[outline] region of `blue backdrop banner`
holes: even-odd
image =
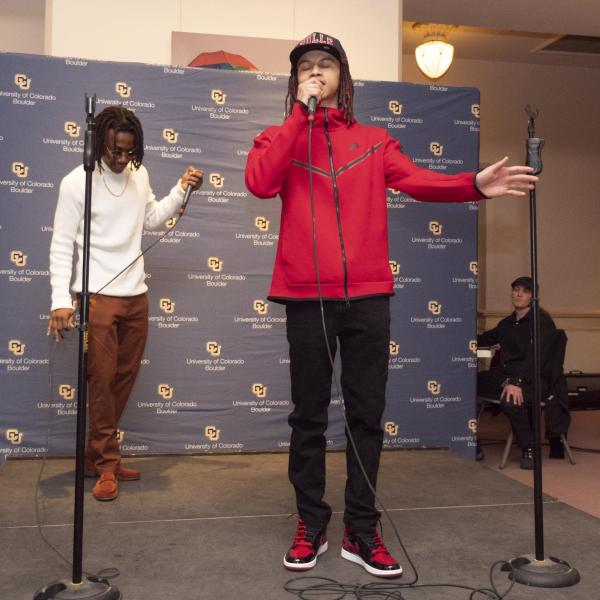
[[[156,197],[165,196],[189,163],[205,170],[205,186],[193,196],[183,219],[145,257],[150,303],[150,334],[138,380],[121,423],[120,438],[123,454],[274,451],[288,448],[290,399],[289,367],[283,307],[266,300],[278,236],[280,201],[256,199],[244,186],[244,166],[254,137],[268,125],[282,122],[287,77],[258,73],[105,62],[0,53],[0,311],[0,454],[12,457],[74,454],[78,332],[57,344],[45,336],[50,302],[48,256],[58,189],[62,177],[81,162],[85,126],[84,93],[97,94],[97,110],[118,103],[136,112],[144,126],[146,164]],[[477,273],[476,250],[477,204],[426,204],[388,190],[390,267],[395,277],[384,444],[386,448],[447,447],[473,457],[475,444],[475,330]],[[402,143],[404,151],[420,166],[449,174],[478,168],[479,96],[477,89],[362,81],[355,81],[357,117],[363,123],[382,127]],[[327,446],[340,449],[345,444],[340,399],[333,394]],[[168,220],[161,231],[145,231],[144,246],[152,244],[174,224]]]

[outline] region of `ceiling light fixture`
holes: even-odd
[[[415,48],[415,54],[417,65],[424,74],[431,79],[438,79],[447,72],[453,60],[454,48],[447,40],[447,34],[450,30],[454,29],[458,26],[451,25],[428,23],[416,23],[412,25],[415,31],[424,32],[425,41]]]

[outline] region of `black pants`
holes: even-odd
[[[500,405],[502,412],[506,414],[510,421],[513,433],[520,448],[525,449],[533,445],[529,413],[531,405],[533,392],[532,386],[528,385],[522,387],[524,400],[524,404],[518,406],[513,403],[502,400]],[[561,434],[566,434],[570,421],[570,416],[567,408],[562,405],[558,393],[549,401],[549,391],[547,383],[542,378],[542,387],[541,396],[545,403],[545,408],[544,412],[546,428],[546,438],[559,438]],[[482,371],[478,373],[478,382],[477,391],[478,395],[497,399],[501,399],[502,389],[502,383],[506,378],[506,374],[497,369],[488,371]]]
[[[295,489],[299,516],[311,527],[326,526],[331,516],[331,507],[323,500],[325,489],[325,469],[326,431],[328,423],[328,409],[331,395],[332,369],[326,347],[319,304],[315,301],[300,301],[287,303],[287,335],[290,348],[290,366],[293,410],[289,417],[289,423],[292,428],[289,459],[289,478]],[[390,318],[388,297],[374,297],[349,302],[328,301],[324,303],[327,334],[332,353],[335,357],[338,339],[342,368],[341,381],[348,424],[370,482],[375,488],[383,439],[381,420],[384,408],[389,354],[389,330]],[[375,509],[374,496],[366,483],[349,441],[347,441],[346,459],[347,469],[344,522],[355,530],[362,531],[374,528],[379,518],[379,512]]]

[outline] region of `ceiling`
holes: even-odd
[[[403,52],[410,55],[423,39],[423,31],[413,31],[412,25],[416,22],[430,22],[457,25],[448,35],[448,40],[455,46],[455,58],[459,58],[581,67],[600,67],[600,54],[578,53],[541,53],[536,50],[563,35],[600,36],[600,0],[412,0],[403,0]]]

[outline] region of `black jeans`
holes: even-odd
[[[533,389],[531,385],[524,385],[522,388],[524,403],[519,406],[505,400],[501,401],[500,407],[502,411],[508,418],[518,445],[523,450],[532,446],[533,442],[529,413],[532,402]],[[501,399],[502,389],[502,382],[506,379],[506,375],[499,368],[488,371],[482,371],[478,373],[477,386],[478,395],[497,399]],[[549,392],[547,383],[542,379],[542,388],[541,392],[542,398],[546,403],[546,408],[544,412],[546,424],[546,432],[548,437],[560,437],[560,433],[566,433],[566,428],[562,431],[562,425],[559,421],[562,417],[562,410],[546,400]]]
[[[295,489],[299,516],[311,527],[325,527],[331,516],[331,508],[323,499],[325,488],[325,471],[326,431],[328,423],[328,408],[331,396],[332,370],[325,342],[319,301],[299,301],[286,304],[287,336],[290,348],[290,367],[293,409],[288,421],[292,429],[289,459],[289,478]],[[383,439],[381,420],[385,404],[385,390],[388,370],[390,313],[388,297],[374,297],[353,301],[325,301],[324,308],[327,337],[334,357],[339,343],[342,368],[341,381],[348,424],[370,482],[375,488]],[[375,509],[374,496],[365,481],[349,440],[347,440],[346,458],[347,466],[344,523],[355,530],[364,531],[373,528],[379,519],[379,512]]]

